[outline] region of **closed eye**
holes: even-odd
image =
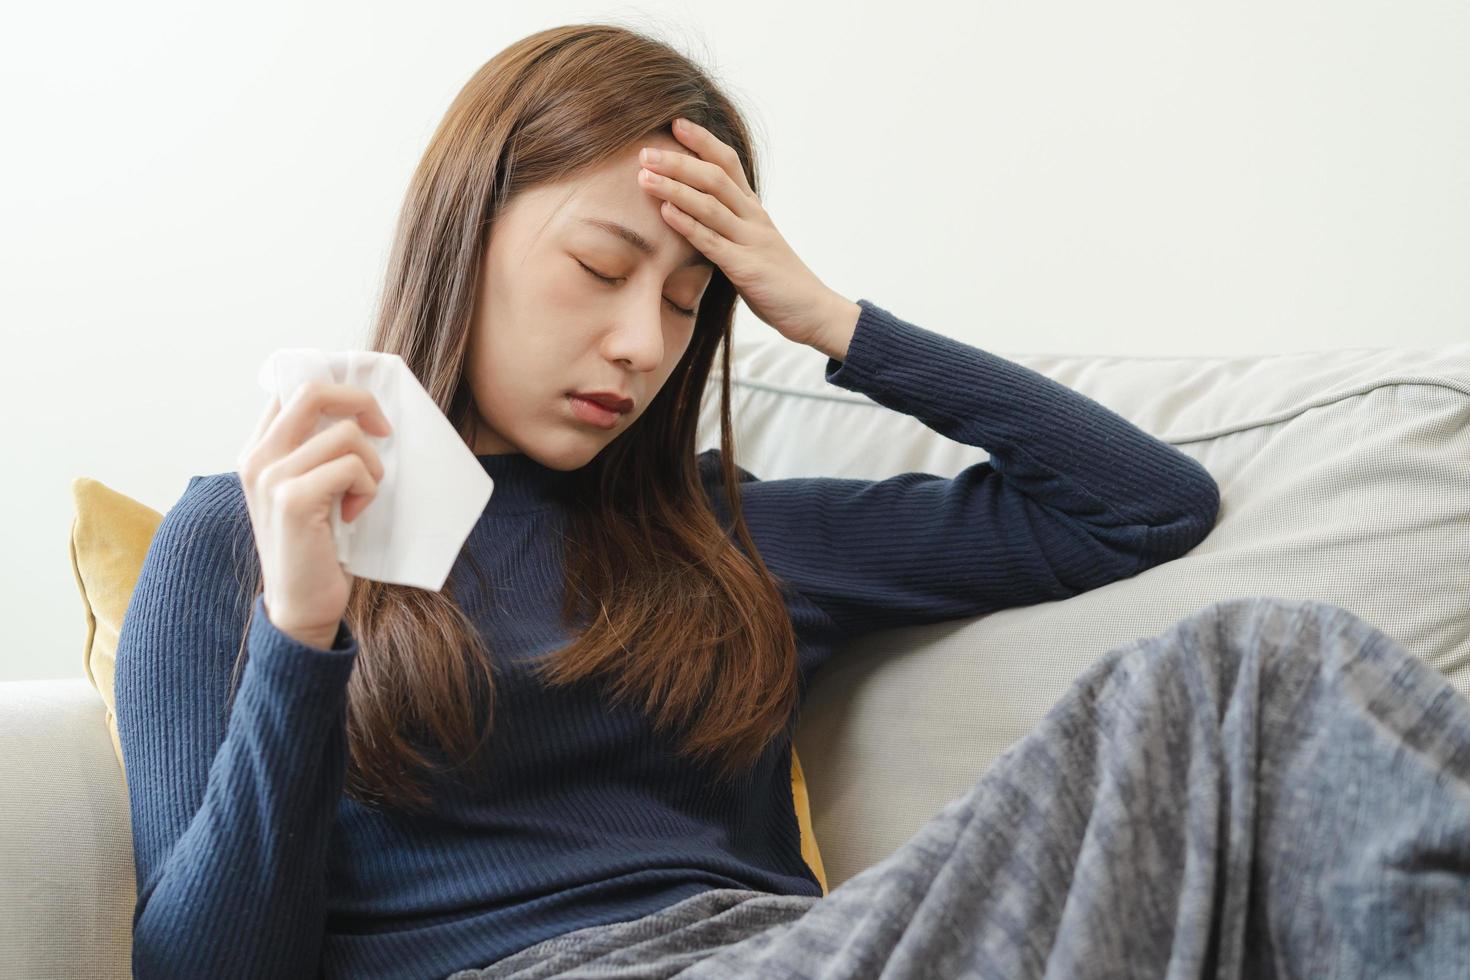
[[[615,284],[621,280],[617,278],[603,276],[597,273],[579,260],[577,260],[579,265],[591,275],[595,278],[609,285]],[[665,302],[675,311],[684,317],[692,319],[696,317],[696,311],[683,308],[665,298]]]

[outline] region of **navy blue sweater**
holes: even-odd
[[[636,711],[612,706],[592,684],[549,690],[511,661],[544,656],[563,645],[558,487],[568,476],[521,454],[479,456],[496,488],[468,543],[492,590],[477,590],[463,562],[451,574],[460,603],[484,635],[499,667],[490,763],[471,789],[439,782],[432,815],[411,817],[364,807],[344,796],[346,687],[359,648],[344,620],[331,650],[304,646],[272,627],[257,597],[240,688],[232,710],[225,711],[229,677],[249,610],[257,558],[237,473],[192,476],[151,543],[126,615],[117,651],[116,698],[131,810],[137,889],[132,945],[135,976],[366,976],[420,980],[490,963],[541,940],[590,925],[631,920],[708,889],[735,886],[785,894],[822,894],[803,858],[791,790],[789,739],[772,744],[746,781],[718,790]],[[885,479],[803,478],[761,480],[741,470],[744,516],[767,564],[798,591],[788,603],[799,645],[803,685],[846,639],[872,631],[1063,599],[1183,555],[1211,532],[1219,506],[1218,486],[1200,464],[1078,392],[1007,359],[908,323],[862,299],[846,361],[827,360],[825,378],[991,455],[950,478],[914,471]],[[716,449],[698,458],[712,506],[728,529]]]

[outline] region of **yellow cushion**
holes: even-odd
[[[792,770],[792,785],[793,799],[800,829],[802,857],[813,872],[820,884],[824,896],[828,894],[828,886],[823,865],[811,823],[809,801],[804,776],[794,743],[791,748]]]
[[[115,716],[114,682],[116,650],[123,618],[154,534],[164,518],[161,513],[88,477],[77,477],[72,484],[76,511],[70,539],[71,564],[81,593],[86,619],[83,670],[106,704],[106,721],[120,766],[124,765]],[[806,784],[794,744],[791,751],[792,795],[800,829],[802,856],[820,883],[824,896],[829,890],[812,828]]]
[[[83,602],[85,615],[84,672],[106,703],[106,721],[120,766],[124,761],[117,731],[114,692],[115,656],[122,622],[150,543],[164,515],[92,479],[80,476],[71,482],[76,510],[69,543],[70,557]]]

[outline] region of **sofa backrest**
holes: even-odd
[[[1114,647],[1152,634],[1218,600],[1259,595],[1321,600],[1345,607],[1470,691],[1470,343],[1424,349],[1368,348],[1242,356],[1129,357],[1109,355],[1003,354],[1088,396],[1206,465],[1221,487],[1222,505],[1216,528],[1200,545],[1179,559],[1063,601],[1004,610],[975,619],[888,631],[852,641],[815,675],[795,739],[810,793],[813,823],[832,888],[891,853],[947,802],[967,789],[1006,748],[1032,728],[1086,666]],[[773,334],[739,336],[732,348],[732,416],[736,431],[736,462],[759,478],[827,476],[877,479],[912,470],[951,477],[989,452],[954,442],[913,419],[825,381],[826,355]],[[718,370],[702,405],[699,450],[719,447]]]

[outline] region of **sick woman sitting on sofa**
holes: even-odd
[[[795,254],[760,201],[752,141],[740,113],[702,70],[661,41],[596,23],[541,30],[499,52],[458,93],[410,181],[370,349],[400,355],[495,482],[495,491],[441,592],[354,578],[336,560],[332,508],[348,523],[371,505],[384,469],[371,441],[394,424],[365,388],[316,382],[268,405],[232,472],[194,477],[155,535],[119,637],[116,690],[138,873],[132,956],[137,977],[694,977],[1465,976],[1470,957],[1470,705],[1443,676],[1340,606],[1270,598],[1224,601],[1098,658],[1033,729],[891,856],[826,893],[802,855],[790,784],[792,731],[811,676],[844,643],[869,632],[1066,599],[1185,555],[1213,530],[1219,487],[1199,463],[1083,395],[1024,367],[833,291]],[[915,471],[883,479],[761,479],[733,464],[729,350],[736,297],[782,338],[826,353],[825,379],[991,455],[949,479]],[[719,352],[721,449],[694,453],[699,404]],[[917,156],[906,180],[952,180],[955,168]]]

